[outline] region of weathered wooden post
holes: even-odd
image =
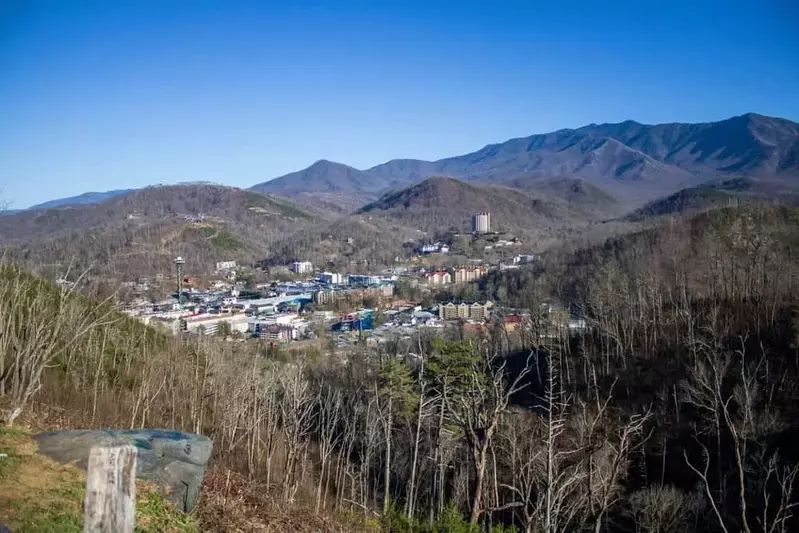
[[[118,445],[120,446],[93,447],[90,452],[87,474],[87,480],[84,510],[84,533],[133,533],[135,520],[135,483],[137,450],[133,445]]]

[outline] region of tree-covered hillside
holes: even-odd
[[[483,297],[497,299],[497,315],[482,333],[461,327],[386,343],[360,342],[346,355],[329,345],[291,353],[272,350],[258,343],[175,338],[116,314],[108,303],[97,304],[8,266],[0,270],[0,400],[6,412],[64,426],[113,427],[167,427],[203,433],[213,439],[215,455],[199,517],[205,531],[231,531],[247,523],[288,531],[380,529],[393,532],[493,531],[696,532],[788,532],[797,530],[799,414],[799,212],[790,208],[753,206],[705,213],[577,251],[547,254],[537,266],[490,276],[476,288]],[[505,315],[520,315],[521,321],[505,321]]]

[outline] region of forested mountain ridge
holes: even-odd
[[[595,124],[525,137],[488,145],[472,153],[431,161],[411,159],[397,159],[362,170],[326,160],[319,160],[307,168],[254,185],[252,190],[292,197],[304,207],[340,215],[354,211],[384,194],[433,176],[448,176],[460,179],[500,183],[527,190],[535,188],[537,180],[544,178],[580,179],[614,196],[642,203],[720,178],[741,177],[757,180],[769,180],[795,191],[799,189],[799,124],[788,120],[750,113],[716,122],[694,123],[643,124],[630,120],[619,123]],[[102,201],[110,195],[127,192],[94,193],[48,202],[35,207]]]
[[[799,274],[795,260],[799,244],[799,207],[760,204],[743,201],[703,212],[682,214],[675,212],[669,220],[646,228],[610,237],[595,245],[583,247],[554,247],[545,253],[535,266],[518,271],[498,272],[488,276],[481,286],[483,298],[496,299],[512,306],[527,307],[531,304],[525,299],[542,295],[541,287],[558,287],[558,298],[583,310],[591,305],[591,293],[598,294],[601,277],[612,275],[616,281],[651,282],[655,280],[688,283],[692,293],[702,298],[717,294],[731,294],[764,288],[767,279],[742,279],[740,274],[726,272],[724,268],[744,269],[756,265],[762,269],[765,261],[770,261],[781,268],[767,273],[789,282],[785,289],[787,295],[799,290],[795,276]],[[508,298],[498,298],[495,288],[508,283],[512,290],[505,293]],[[776,282],[770,282],[769,289],[778,293],[783,291]]]
[[[581,178],[612,193],[642,200],[650,200],[721,176],[744,175],[756,178],[777,178],[791,183],[793,188],[799,188],[799,125],[790,121],[751,113],[716,122],[646,125],[633,121],[611,124],[592,125],[514,139],[501,143],[488,145],[476,152],[434,161],[407,159],[393,160],[365,170],[342,172],[339,165],[315,165],[301,172],[282,177],[273,185],[265,182],[254,187],[294,195],[309,192],[335,192],[341,190],[374,194],[434,176],[449,176],[461,179],[494,182],[514,181],[518,187],[522,179],[532,181],[541,178],[560,177]]]
[[[111,198],[131,193],[136,189],[120,189],[101,192],[87,192],[76,196],[47,201],[31,206],[25,210],[36,210],[74,205],[93,204],[100,203]]]
[[[268,264],[278,264],[304,257],[318,264],[331,264],[344,269],[356,264],[367,265],[393,264],[396,256],[404,257],[413,252],[419,242],[441,239],[452,240],[455,234],[465,235],[471,232],[470,223],[472,214],[488,211],[492,214],[492,230],[502,232],[505,238],[516,237],[540,247],[544,239],[554,239],[558,232],[585,227],[618,208],[616,201],[598,189],[578,183],[552,183],[543,188],[548,194],[530,193],[508,187],[477,182],[468,182],[446,177],[434,177],[384,195],[350,215],[331,221],[324,220],[276,241],[265,258]]]
[[[658,215],[723,206],[729,197],[745,201],[766,199],[789,203],[799,202],[799,169],[797,161],[797,123],[751,114],[713,123],[645,125],[630,121],[615,124],[593,125],[497,143],[467,155],[435,161],[397,160],[363,171],[322,159],[304,171],[258,185],[254,189],[282,191],[291,200],[233,188],[199,184],[148,188],[117,195],[100,203],[11,213],[0,218],[1,244],[26,261],[63,266],[79,255],[81,267],[121,262],[132,249],[148,249],[147,269],[164,268],[168,249],[179,249],[202,264],[233,252],[242,261],[275,261],[307,254],[325,260],[368,261],[368,249],[384,262],[402,254],[406,241],[433,238],[442,232],[467,230],[470,215],[480,211],[492,212],[495,227],[522,234],[543,249],[596,222],[622,217],[622,224]],[[354,249],[345,236],[357,236],[361,246]],[[332,239],[331,227],[338,227],[344,233]],[[211,224],[211,228],[196,228],[190,224]],[[378,241],[388,245],[380,250],[372,245]]]
[[[698,211],[732,206],[754,201],[754,197],[745,193],[706,186],[701,186],[683,189],[669,196],[651,201],[626,216],[627,220],[638,221],[664,215],[688,214]]]
[[[299,202],[311,206],[320,201],[330,203],[340,211],[346,210],[351,211],[376,196],[394,182],[345,165],[321,159],[307,168],[251,187],[255,191],[293,197]]]
[[[69,206],[17,213],[0,218],[0,238],[7,255],[37,267],[46,266],[48,275],[91,268],[96,275],[114,273],[128,278],[170,271],[172,258],[182,254],[198,273],[211,269],[217,260],[235,259],[250,263],[262,258],[270,243],[288,231],[294,231],[312,223],[316,218],[289,200],[240,189],[213,185],[184,184],[173,186],[149,187],[112,198],[98,204]]]
[[[520,176],[502,183],[507,186],[564,202],[570,208],[583,213],[590,218],[609,217],[624,213],[629,210],[630,204],[582,178],[561,177],[543,178],[531,180],[524,176]]]
[[[469,232],[471,215],[482,212],[492,212],[492,229],[512,232],[585,222],[589,217],[575,206],[555,198],[526,193],[512,188],[488,185],[477,182],[467,182],[445,177],[434,177],[395,192],[388,193],[377,200],[361,208],[356,214],[372,217],[390,218],[411,227],[428,232],[442,231],[451,228],[456,231]]]

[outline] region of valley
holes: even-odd
[[[523,239],[528,253],[541,253],[553,245],[619,231],[631,231],[649,219],[751,202],[799,203],[799,164],[794,156],[799,146],[799,126],[792,122],[751,113],[714,123],[645,125],[632,121],[564,130],[492,144],[470,154],[433,161],[395,160],[363,170],[321,159],[306,169],[252,186],[250,191],[215,185],[193,184],[94,193],[52,202],[0,217],[0,237],[5,253],[34,265],[46,265],[57,270],[115,272],[125,276],[167,274],[173,255],[190,257],[201,273],[217,261],[227,258],[252,263],[262,260],[271,264],[306,257],[316,263],[354,269],[367,260],[375,266],[389,267],[412,258],[414,247],[465,231],[472,213],[492,211],[497,228]],[[216,242],[205,233],[222,230],[230,237]],[[203,217],[204,230],[191,217]]]
[[[0,3],[0,533],[799,533],[799,46],[799,2],[447,2],[72,1]]]
[[[154,516],[197,531],[271,530],[413,533],[534,531],[546,512],[566,530],[626,531],[710,531],[738,523],[742,507],[792,528],[797,517],[768,498],[790,498],[797,469],[786,447],[796,419],[797,253],[799,246],[799,171],[794,155],[799,137],[796,123],[747,114],[714,124],[605,124],[512,140],[440,161],[396,160],[363,171],[328,161],[245,189],[201,182],[84,194],[0,216],[0,316],[7,326],[0,338],[0,387],[6,423],[92,427],[167,427],[210,436],[215,447],[197,510],[187,522],[169,505]],[[709,513],[721,490],[737,483],[727,510]],[[60,500],[75,525],[80,490]],[[779,470],[784,486],[757,477],[765,464]],[[33,465],[42,459],[14,446],[3,452]],[[554,485],[561,492],[559,508],[536,496]],[[658,520],[658,529],[629,529],[630,515],[638,522]],[[703,478],[711,448],[720,473]],[[26,432],[7,438],[0,428],[0,445],[26,441]],[[38,521],[58,520],[26,500]],[[757,434],[752,413],[769,417]],[[0,519],[24,525],[19,516],[0,512]],[[761,455],[734,455],[746,446],[756,447]],[[38,362],[27,368],[9,353]],[[11,389],[13,375],[27,385]],[[542,457],[553,457],[546,475]]]

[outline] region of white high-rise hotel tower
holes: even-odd
[[[490,226],[490,213],[486,212],[478,214],[472,216],[472,233],[487,233],[491,231]]]

